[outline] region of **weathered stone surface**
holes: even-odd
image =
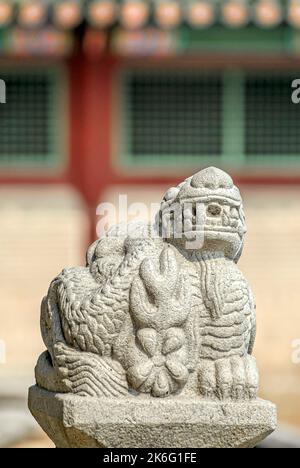
[[[237,266],[243,247],[246,228],[241,195],[229,175],[216,168],[208,168],[187,179],[179,185],[168,190],[162,202],[156,225],[118,226],[92,245],[87,253],[87,267],[65,269],[52,283],[41,307],[41,331],[47,350],[40,358],[36,367],[36,381],[39,386],[52,392],[69,394],[59,402],[73,401],[73,395],[77,396],[83,409],[88,398],[96,399],[88,409],[114,399],[120,411],[130,401],[141,403],[143,417],[134,426],[137,432],[148,426],[149,407],[160,409],[165,416],[172,405],[181,408],[179,420],[174,416],[181,435],[172,439],[174,447],[186,446],[193,426],[189,426],[185,414],[194,403],[201,409],[196,427],[203,428],[204,407],[210,408],[211,428],[219,445],[223,426],[225,445],[235,446],[244,445],[236,440],[227,441],[226,426],[218,424],[218,411],[226,405],[233,408],[235,428],[232,433],[240,436],[240,429],[245,427],[245,416],[256,403],[259,379],[255,360],[252,354],[256,332],[256,315],[255,304],[249,284]],[[258,432],[246,440],[260,440],[265,433],[264,425],[254,424]],[[72,421],[74,415],[68,404],[60,415],[66,418],[69,410]],[[86,427],[97,429],[88,423],[88,416],[93,422],[94,414],[86,412]],[[198,435],[198,446],[206,444],[204,435]],[[99,447],[98,436],[89,430],[89,434]],[[34,399],[30,398],[30,409],[34,408]]]
[[[251,448],[271,433],[276,427],[276,407],[267,401],[259,400],[245,403],[204,401],[199,398],[191,400],[186,398],[168,399],[155,399],[146,397],[114,399],[100,398],[83,398],[73,395],[54,394],[34,386],[30,388],[29,399],[30,407],[34,416],[45,431],[58,447],[140,447],[153,448],[157,447],[202,448],[218,447],[233,448]]]

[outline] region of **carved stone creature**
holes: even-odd
[[[92,245],[87,252],[87,267],[66,269],[52,282],[47,296],[42,302],[41,323],[42,334],[47,350],[39,359],[36,369],[36,379],[39,386],[51,391],[98,397],[135,397],[141,394],[157,397],[196,395],[213,400],[257,398],[258,376],[255,360],[251,355],[255,338],[256,325],[254,300],[248,284],[237,266],[242,250],[246,228],[241,196],[229,175],[216,168],[207,168],[189,178],[179,185],[168,190],[162,202],[158,220],[159,236],[154,234],[151,226],[137,226],[129,235],[117,227]]]

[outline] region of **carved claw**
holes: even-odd
[[[216,361],[216,378],[217,386],[216,393],[219,399],[224,400],[230,398],[232,385],[233,385],[233,379],[231,369],[230,360],[224,359]]]
[[[216,388],[216,372],[215,365],[214,361],[204,360],[200,362],[198,377],[199,390],[201,395],[205,398],[213,398]]]
[[[251,355],[247,355],[245,364],[246,376],[247,384],[246,391],[248,392],[248,396],[251,400],[252,399],[256,398],[258,390],[259,384],[259,375],[255,358]]]
[[[231,364],[232,378],[233,382],[232,385],[231,394],[232,398],[237,400],[245,398],[246,386],[247,386],[245,370],[245,360],[238,357],[232,357],[231,360]]]

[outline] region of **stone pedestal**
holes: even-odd
[[[276,428],[277,421],[276,408],[272,403],[258,399],[253,401],[233,402],[209,401],[198,398],[155,399],[146,396],[117,399],[80,397],[70,394],[61,394],[46,391],[34,385],[29,391],[29,408],[38,423],[58,447],[63,448],[71,447],[128,448],[253,448]]]

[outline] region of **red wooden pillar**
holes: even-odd
[[[86,205],[90,224],[89,231],[89,243],[96,239],[96,208],[104,192],[112,182],[113,176],[110,162],[111,156],[111,123],[112,101],[112,84],[113,62],[108,56],[98,59],[92,59],[80,54],[72,60],[70,71],[71,93],[71,102],[70,106],[72,127],[71,132],[71,172],[72,182],[82,195]]]

